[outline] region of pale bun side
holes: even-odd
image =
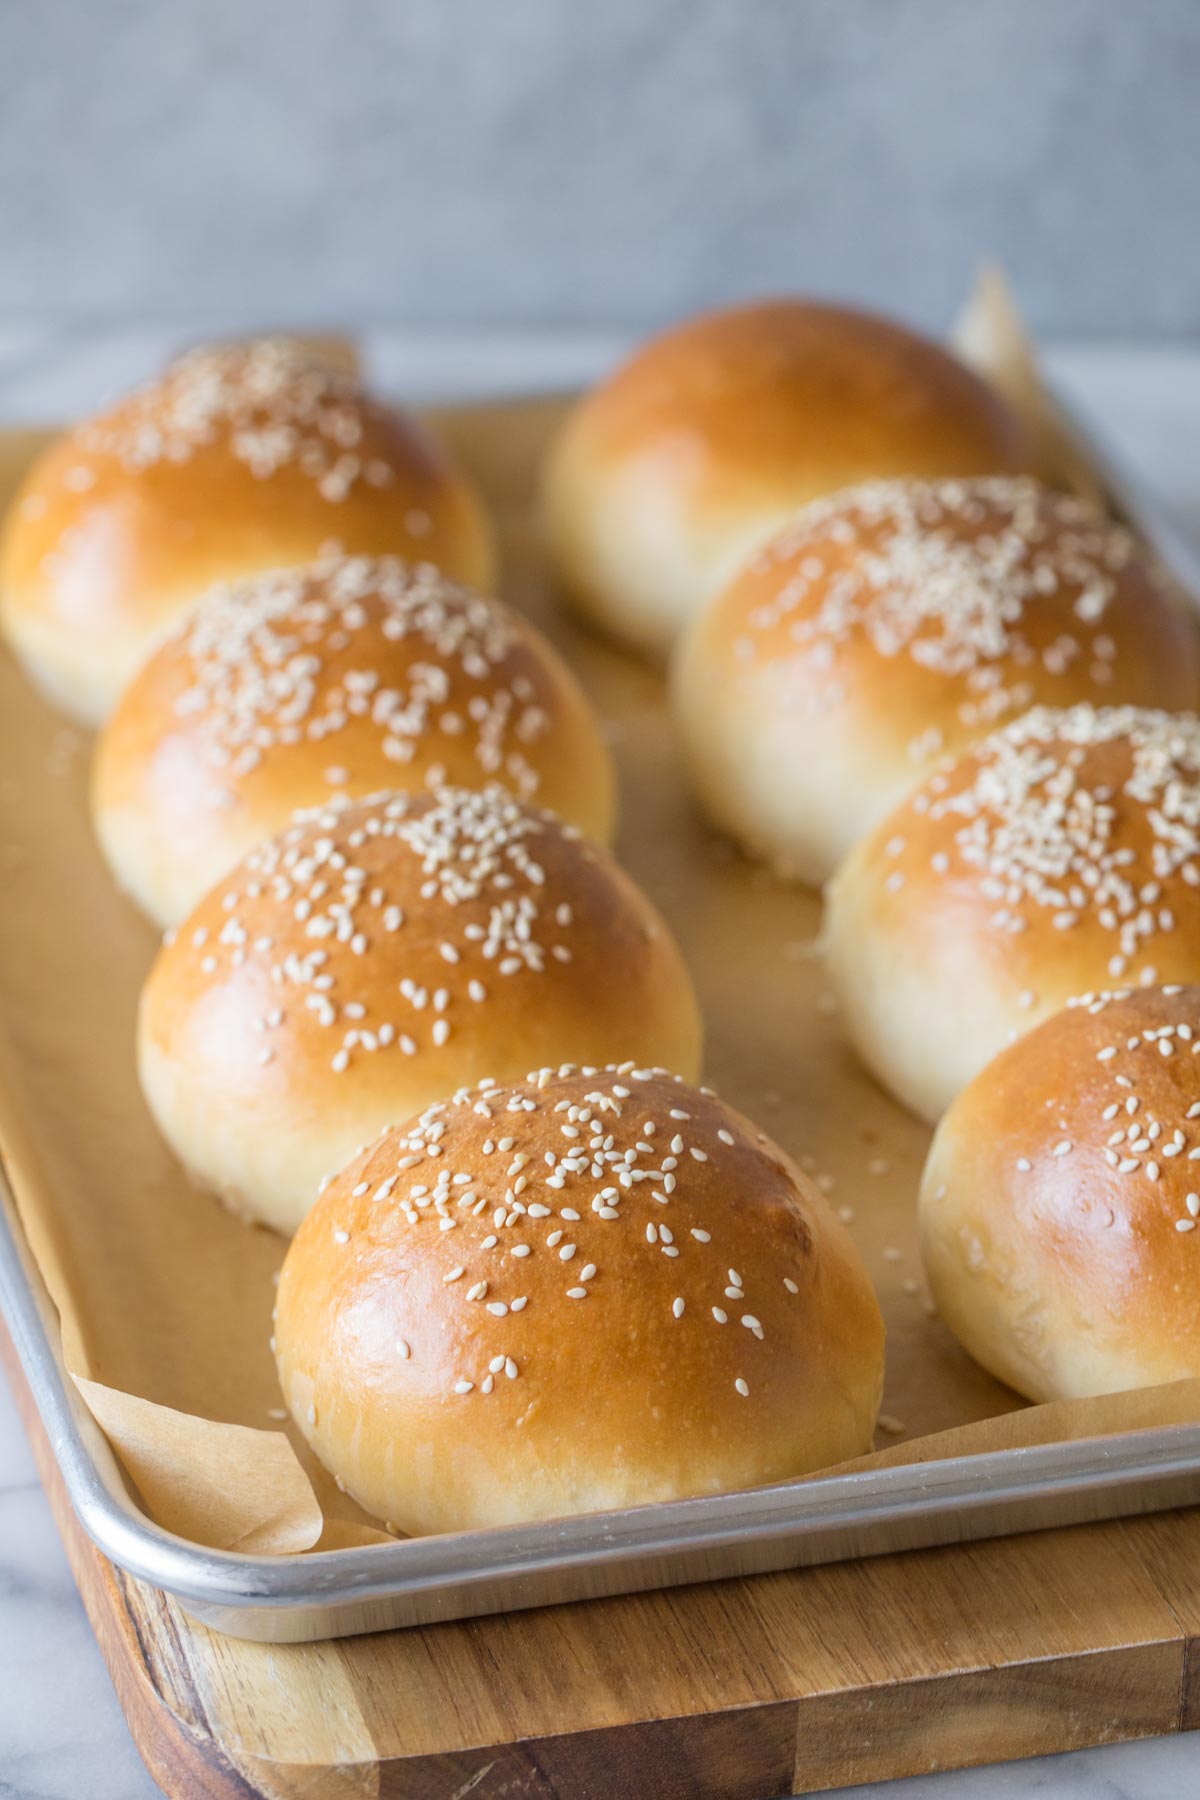
[[[487,589],[495,576],[490,528],[475,492],[428,432],[403,412],[371,397],[356,381],[287,340],[268,339],[196,350],[173,364],[163,377],[59,438],[33,465],[14,500],[0,545],[0,627],[32,677],[63,710],[89,724],[100,723],[153,645],[213,583],[314,560],[337,550],[363,554],[391,553],[433,563],[454,578]]]
[[[253,845],[287,825],[294,811],[338,795],[497,784],[562,816],[602,842],[612,834],[616,776],[597,721],[572,673],[537,629],[501,603],[454,583],[430,565],[385,558],[340,558],[216,587],[136,674],[101,733],[93,765],[92,812],[101,845],[118,883],[159,924],[177,923]]]
[[[652,904],[609,854],[554,818],[502,792],[445,788],[434,795],[387,794],[315,808],[251,854],[205,898],[164,947],[144,987],[139,1018],[139,1068],[145,1095],[163,1133],[198,1185],[217,1192],[234,1210],[288,1233],[296,1228],[325,1177],[387,1125],[467,1083],[522,1073],[547,1058],[670,1060],[691,1077],[699,1073],[702,1030],[693,990],[677,947]]]
[[[1036,709],[985,739],[933,776],[853,850],[829,885],[826,926],[829,965],[850,1039],[869,1068],[904,1103],[932,1122],[1004,1045],[1079,995],[1117,984],[1137,986],[1200,980],[1200,720],[1137,708],[1097,709],[1082,705],[1063,711]]]
[[[280,1278],[275,1330],[281,1385],[287,1405],[316,1455],[366,1509],[406,1533],[455,1531],[634,1505],[791,1479],[869,1450],[882,1385],[884,1334],[878,1305],[857,1251],[823,1199],[774,1144],[733,1109],[661,1072],[626,1063],[616,1068],[545,1069],[519,1085],[461,1092],[379,1139],[328,1186],[291,1246]]]
[[[966,479],[877,481],[813,502],[748,564],[688,629],[676,653],[671,695],[694,789],[709,816],[750,852],[784,874],[815,884],[940,760],[1035,705],[1133,704],[1185,711],[1200,702],[1200,645],[1194,620],[1179,606],[1162,571],[1124,530],[1080,500],[1054,492],[1028,477],[985,476]]]
[[[921,1185],[920,1226],[923,1258],[938,1311],[969,1353],[1000,1379],[1035,1401],[1078,1398],[1200,1376],[1200,1229],[1200,1062],[1200,987],[1170,987],[1088,997],[1053,1016],[996,1057],[953,1103],[937,1131]]]
[[[543,510],[550,551],[565,595],[598,629],[643,653],[661,658],[684,625],[797,509],[815,497],[865,480],[903,475],[954,476],[1033,469],[1037,453],[1022,424],[1001,398],[946,350],[895,323],[852,309],[793,298],[749,304],[690,320],[648,343],[573,409],[549,453],[544,473]]]

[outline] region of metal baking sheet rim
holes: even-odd
[[[134,1576],[174,1595],[190,1614],[218,1631],[262,1642],[300,1642],[768,1571],[1170,1508],[1200,1500],[1200,1423],[807,1480],[773,1487],[531,1525],[284,1557],[257,1557],[202,1548],[155,1526],[137,1507],[110,1449],[72,1385],[56,1343],[52,1307],[23,1239],[9,1182],[0,1175],[0,1305],[74,1509],[87,1535],[110,1560]]]
[[[0,1308],[75,1512],[92,1543],[119,1568],[175,1597],[189,1614],[217,1631],[260,1642],[297,1642],[418,1625],[1153,1512],[1200,1502],[1200,1422],[865,1471],[570,1519],[294,1556],[258,1557],[200,1547],[158,1527],[139,1510],[115,1456],[65,1371],[53,1308],[21,1228],[11,1185],[0,1160]],[[1124,519],[1160,552],[1194,596],[1200,592],[1200,561],[1085,427],[1076,427]]]

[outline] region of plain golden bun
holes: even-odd
[[[213,584],[343,551],[364,554],[391,553],[432,562],[456,579],[487,589],[494,575],[490,530],[478,500],[439,446],[409,416],[370,397],[356,381],[288,340],[268,339],[198,350],[180,359],[159,379],[57,440],[34,464],[15,499],[0,550],[0,625],[30,674],[62,708],[86,723],[99,723],[158,638]]]
[[[1037,708],[992,735],[935,774],[852,851],[830,885],[826,929],[830,967],[850,1036],[867,1065],[908,1106],[932,1121],[1004,1045],[1079,994],[1115,985],[1137,986],[1200,980],[1200,719],[1135,708],[1096,709],[1083,705],[1064,711]]]
[[[567,597],[597,628],[640,651],[661,656],[685,624],[799,507],[823,494],[863,481],[903,475],[935,477],[1029,470],[1036,466],[1036,450],[1015,413],[984,382],[942,348],[892,322],[846,308],[793,299],[747,305],[693,319],[649,343],[574,408],[550,452],[544,474],[544,518],[552,557]]]
[[[329,1185],[288,1251],[277,1292],[276,1346],[283,1397],[316,1455],[367,1510],[409,1534],[454,1531],[622,1507],[791,1479],[868,1450],[882,1386],[884,1335],[878,1304],[857,1252],[819,1194],[762,1133],[730,1108],[665,1073],[629,1065],[540,1071],[521,1085],[463,1091],[381,1138]]]
[[[1184,711],[1200,702],[1200,661],[1196,630],[1159,571],[1126,532],[1083,503],[1024,477],[990,476],[867,484],[813,503],[751,561],[689,629],[680,647],[673,678],[673,704],[695,790],[713,821],[783,874],[822,883],[850,849],[940,759],[1036,704],[1130,703]]]
[[[211,590],[135,676],[101,734],[93,767],[92,817],[116,881],[160,924],[176,923],[246,852],[287,823],[294,811],[332,796],[499,784],[522,799],[534,800],[601,841],[612,835],[615,774],[596,719],[572,674],[542,635],[503,604],[452,583],[430,564],[407,565],[394,558],[354,558],[253,577]]]
[[[210,893],[164,947],[144,987],[139,1018],[139,1068],[146,1099],[164,1135],[198,1185],[214,1190],[235,1210],[286,1232],[296,1229],[324,1178],[385,1127],[469,1082],[510,1078],[546,1058],[666,1060],[695,1076],[700,1064],[701,1026],[688,973],[660,916],[609,854],[557,819],[495,790],[444,788],[435,795],[384,794],[303,812],[286,832],[256,849]]]
[[[920,1203],[921,1244],[931,1289],[941,1315],[971,1355],[1002,1380],[1035,1401],[1082,1397],[1200,1376],[1200,1062],[1200,987],[1170,987],[1090,997],[1049,1019],[998,1056],[955,1101],[937,1131],[923,1178]]]

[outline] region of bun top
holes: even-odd
[[[553,547],[568,591],[598,623],[639,645],[661,650],[682,625],[796,509],[818,496],[867,480],[897,476],[958,476],[1034,469],[1037,452],[1024,426],[999,395],[945,349],[897,324],[856,310],[798,300],[777,300],[742,306],[690,320],[649,343],[575,407],[554,447],[546,471],[547,514]]]
[[[1175,603],[1164,571],[1141,550],[1130,533],[1075,497],[1058,493],[1027,477],[988,476],[954,480],[873,482],[813,502],[739,574],[697,628],[710,655],[729,654],[737,680],[752,681],[757,669],[782,662],[805,687],[806,706],[832,715],[853,707],[855,736],[874,735],[891,758],[901,744],[914,780],[922,765],[1036,704],[1063,705],[1084,698],[1185,708],[1200,698],[1200,656],[1194,624]]]
[[[1028,1197],[1040,1196],[1081,1222],[1092,1219],[1107,1232],[1120,1222],[1118,1240],[1127,1252],[1129,1231],[1157,1219],[1173,1237],[1160,1236],[1160,1243],[1174,1256],[1176,1236],[1192,1234],[1200,1217],[1200,1171],[1200,1063],[1200,986],[1174,985],[1083,994],[1005,1051],[956,1103],[945,1134],[962,1133],[967,1115],[989,1122],[981,1140],[1009,1176],[1025,1176]],[[1080,1258],[1086,1260],[1087,1245],[1078,1239]],[[1195,1312],[1189,1300],[1189,1318],[1195,1330]]]
[[[393,552],[434,563],[455,578],[486,587],[493,573],[490,535],[477,501],[435,442],[405,414],[370,397],[358,382],[288,340],[269,339],[198,349],[177,360],[162,377],[56,441],[33,466],[14,504],[0,557],[0,583],[6,627],[36,673],[81,717],[101,718],[151,645],[186,605],[216,581],[310,560],[337,548],[364,553]]]
[[[499,602],[452,583],[429,564],[409,566],[393,558],[353,558],[271,573],[213,589],[135,676],[106,727],[97,751],[93,788],[97,825],[119,878],[157,918],[177,921],[241,855],[289,821],[292,812],[337,792],[362,796],[386,788],[503,785],[522,799],[535,799],[602,840],[612,829],[615,781],[610,758],[582,691],[550,645],[526,622]]]
[[[659,914],[608,854],[553,816],[523,805],[500,790],[443,788],[435,795],[380,794],[360,801],[337,800],[299,815],[289,830],[261,845],[213,889],[165,945],[142,991],[139,1032],[141,1078],[160,1123],[188,1167],[236,1206],[284,1229],[295,1228],[322,1177],[385,1126],[482,1077],[511,1078],[549,1054],[605,1061],[631,1052],[697,1072],[702,1028],[686,967]],[[260,1168],[271,1156],[271,1174],[245,1173],[245,1143]]]
[[[787,1477],[861,1450],[869,1442],[882,1371],[882,1321],[861,1262],[825,1203],[766,1136],[718,1100],[659,1070],[622,1066],[542,1069],[517,1086],[465,1090],[383,1137],[330,1183],[294,1242],[279,1282],[277,1334],[284,1394],[318,1453],[366,1505],[410,1531],[442,1530],[652,1500]]]
[[[870,880],[877,917],[912,944],[969,944],[978,967],[1006,967],[1006,987],[1023,972],[1028,1007],[1041,1009],[1111,981],[1148,984],[1200,974],[1200,719],[1129,707],[1098,709],[1082,704],[1062,712],[1039,707],[999,730],[935,775],[885,820],[845,864],[837,882]]]
[[[572,1007],[585,992],[594,1004],[602,987],[611,993],[611,1013],[624,1011],[625,995],[637,993],[649,945],[670,943],[655,912],[610,857],[553,816],[522,806],[498,790],[442,789],[437,795],[392,795],[334,802],[298,814],[287,831],[256,848],[174,933],[149,983],[167,1003],[194,1002],[234,985],[254,1012],[265,1002],[242,1052],[251,1064],[280,1063],[294,1098],[307,1077],[318,1095],[324,1081],[389,1049],[453,1067],[434,1053],[464,1038],[476,1039],[481,1024],[499,1011],[517,1036],[540,1012],[553,1010],[553,989]],[[481,1027],[498,1049],[496,1026]]]
[[[738,306],[688,320],[648,342],[582,404],[578,427],[594,455],[617,458],[686,431],[695,462],[693,496],[698,506],[706,496],[718,505],[766,480],[787,492],[793,505],[801,481],[812,497],[848,485],[870,474],[965,474],[1027,468],[1030,446],[1024,428],[1001,397],[946,349],[891,320],[852,308],[796,299],[777,299]]]
[[[940,1306],[969,1349],[1020,1391],[1036,1399],[1098,1393],[1200,1374],[1200,1327],[1194,1298],[1200,1269],[1200,1063],[1200,987],[1169,986],[1085,995],[1004,1050],[956,1100],[939,1128],[922,1187],[922,1241]]]

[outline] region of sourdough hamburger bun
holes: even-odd
[[[287,1232],[296,1229],[322,1180],[385,1126],[488,1074],[504,1080],[550,1054],[602,1061],[630,1055],[670,1059],[693,1076],[699,1070],[701,1029],[692,987],[678,950],[653,906],[607,853],[547,813],[522,805],[501,790],[444,789],[433,795],[386,794],[312,810],[251,854],[207,896],[164,947],[144,987],[139,1018],[139,1069],[146,1098],[163,1133],[198,1185],[214,1190],[235,1210]]]
[[[98,836],[117,881],[160,924],[177,923],[254,844],[286,825],[294,811],[339,793],[359,797],[387,788],[410,790],[500,784],[522,799],[535,800],[601,841],[612,833],[615,774],[597,722],[572,674],[540,633],[503,604],[453,583],[429,564],[407,565],[393,558],[352,558],[260,575],[212,589],[134,677],[102,732],[93,766],[92,807]]]
[[[310,561],[336,548],[363,554],[390,552],[435,564],[456,579],[487,588],[494,573],[490,531],[476,496],[430,436],[407,415],[372,398],[357,382],[288,340],[269,339],[195,350],[112,409],[63,435],[35,462],[15,499],[0,547],[0,626],[31,675],[62,708],[87,724],[101,721],[158,638],[215,582]]]
[[[383,1136],[331,1182],[290,1247],[279,1282],[275,1338],[283,1396],[315,1454],[365,1508],[407,1533],[452,1531],[646,1503],[789,1479],[869,1449],[883,1375],[883,1325],[859,1255],[818,1192],[759,1130],[719,1101],[661,1072],[626,1064],[613,1068],[545,1069],[516,1086],[466,1090]]]
[[[1172,987],[1090,996],[1053,1016],[996,1057],[950,1107],[935,1136],[921,1187],[920,1226],[923,1257],[938,1310],[968,1351],[991,1372],[1034,1401],[1075,1398],[1200,1376],[1200,1233],[1200,987]]]
[[[933,776],[888,816],[845,860],[828,890],[827,937],[831,971],[851,1037],[868,1067],[908,1106],[932,1121],[1003,1046],[1081,993],[1099,991],[1107,984],[1154,985],[1200,979],[1200,720],[1150,710],[1080,706],[1064,711],[1037,709],[998,731]]]
[[[601,631],[656,657],[664,654],[681,628],[798,508],[818,496],[867,480],[903,475],[939,477],[1033,469],[1037,453],[1022,424],[1001,398],[946,350],[895,323],[852,309],[792,299],[745,305],[690,320],[650,342],[575,407],[551,449],[544,472],[544,515],[550,550],[566,596]]]
[[[673,703],[694,787],[710,816],[750,851],[786,874],[819,884],[850,849],[946,753],[956,751],[1035,704],[1126,703],[1184,711],[1200,702],[1200,661],[1195,623],[1182,610],[1161,572],[1129,535],[1086,504],[1022,476],[870,483],[812,503],[746,566],[685,634],[674,668]]]

